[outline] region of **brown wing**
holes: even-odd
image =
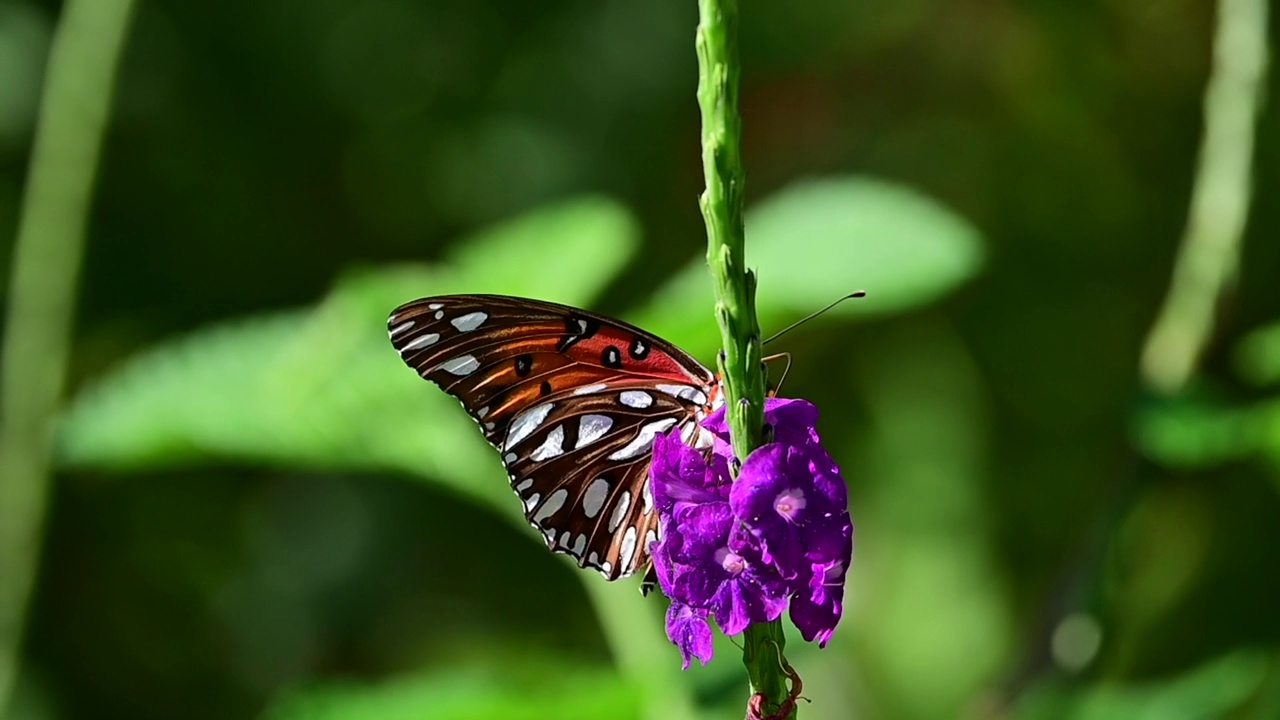
[[[658,526],[648,479],[652,437],[677,426],[688,441],[708,408],[714,375],[685,352],[629,324],[570,307],[528,299],[488,295],[454,295],[424,298],[397,308],[387,321],[392,343],[408,365],[458,399],[499,452],[530,523],[542,532],[551,550],[572,555],[582,567],[594,567],[610,580],[628,576],[648,563],[650,543],[657,538]]]

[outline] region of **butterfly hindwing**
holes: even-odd
[[[396,309],[387,321],[392,341],[408,366],[459,399],[500,454],[530,523],[542,532],[551,550],[572,555],[580,565],[596,568],[609,579],[623,578],[648,563],[648,545],[657,537],[657,521],[648,481],[652,437],[677,426],[689,441],[709,406],[715,376],[681,350],[633,326],[575,308],[527,299],[485,295],[456,295],[420,299]]]

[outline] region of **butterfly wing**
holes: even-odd
[[[500,454],[529,522],[543,534],[551,550],[572,555],[581,567],[593,567],[611,580],[630,575],[647,564],[649,544],[657,538],[658,526],[648,479],[653,437],[678,426],[686,441],[692,440],[709,408],[715,382],[714,375],[685,352],[634,326],[575,308],[541,301],[494,295],[447,295],[420,299],[397,308],[387,321],[392,343],[408,366],[458,399]]]

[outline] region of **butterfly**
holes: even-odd
[[[479,294],[425,297],[396,308],[387,319],[391,343],[408,366],[458,400],[499,453],[529,523],[543,535],[550,550],[572,556],[580,567],[596,568],[608,581],[629,576],[649,566],[650,545],[659,539],[660,530],[649,479],[653,437],[677,427],[683,442],[706,449],[712,440],[699,423],[724,402],[716,375],[676,346],[628,323],[572,307],[526,298]]]

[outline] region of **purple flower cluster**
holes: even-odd
[[[654,438],[651,484],[660,519],[661,539],[652,549],[656,573],[663,592],[672,600],[666,623],[668,636],[681,652],[686,670],[693,656],[705,663],[712,657],[710,616],[727,636],[740,633],[751,623],[777,620],[790,603],[790,618],[806,640],[825,645],[841,617],[844,579],[852,555],[853,527],[847,508],[847,491],[836,464],[821,446],[816,431],[817,409],[805,400],[771,398],[766,401],[765,420],[773,428],[773,441],[750,453],[734,480],[728,466],[733,455],[723,408],[702,423],[715,437],[710,457],[684,444],[676,432]]]

